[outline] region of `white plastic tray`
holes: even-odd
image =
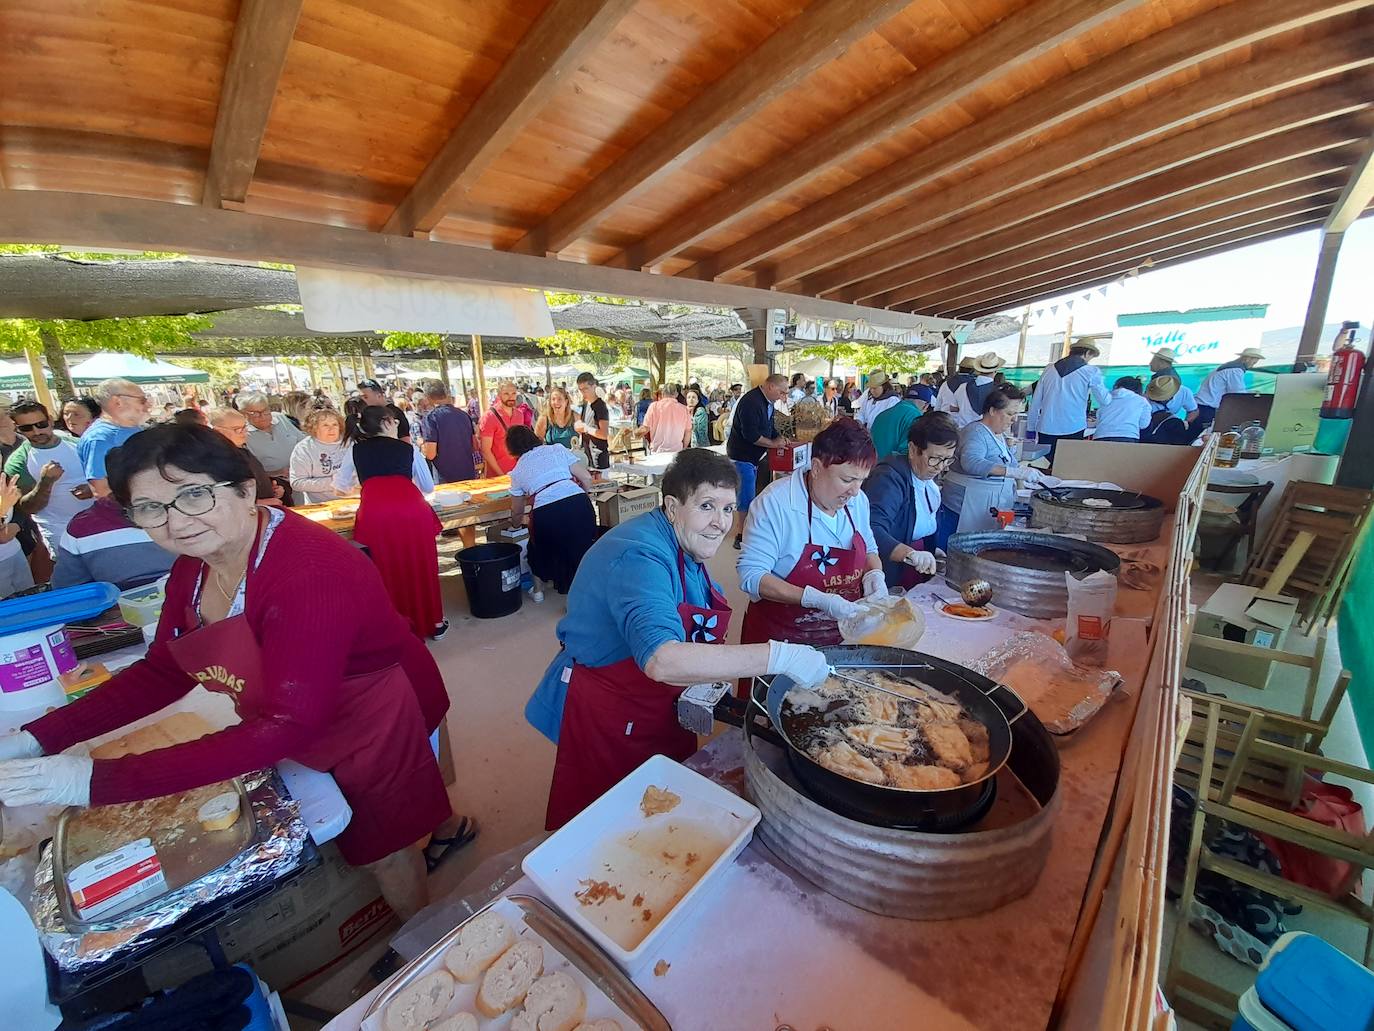
[[[644,968],[658,952],[659,945],[721,877],[750,840],[761,815],[756,807],[702,776],[661,755],[656,754],[525,857],[521,867],[550,902],[632,976]],[[620,865],[612,856],[626,857],[625,838],[642,832],[641,842],[665,842],[678,829],[688,851],[706,830],[714,841],[726,840],[724,849],[677,902],[657,918],[648,934],[632,948],[619,944],[593,915],[603,917],[614,911],[580,904],[576,894],[590,881],[606,880],[622,892],[625,899],[611,899],[602,904],[628,913],[636,895],[651,897],[657,886],[652,875],[622,875],[632,864]],[[671,790],[683,800],[672,811],[645,818],[639,806],[648,786]],[[608,870],[607,861],[618,864]]]

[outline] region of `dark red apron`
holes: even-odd
[[[647,678],[632,657],[600,668],[573,663],[559,734],[558,747],[546,816],[546,829],[551,831],[561,827],[655,753],[682,762],[697,750],[697,737],[678,724],[675,702],[683,688]],[[678,606],[686,643],[721,644],[728,631],[732,610],[701,567],[710,589],[710,607],[702,608],[685,602],[685,559],[679,549],[678,561],[684,599]]]
[[[374,862],[418,841],[451,816],[451,808],[413,685],[399,664],[344,679],[336,691],[336,709],[329,725],[308,747],[285,758],[332,775],[354,814],[337,842],[344,859],[354,866]],[[187,609],[184,625],[199,627],[167,642],[170,654],[179,667],[207,689],[229,695],[241,720],[280,718],[272,709],[265,707],[261,649],[244,614],[202,626],[193,600]],[[250,562],[247,589],[251,589],[254,563]]]
[[[851,548],[819,546],[812,541],[810,527],[813,508],[807,479],[808,540],[791,572],[784,578],[787,583],[804,589],[808,586],[855,601],[862,597],[862,578],[867,569],[867,545],[846,506],[845,511],[853,531]],[[746,611],[742,628],[741,643],[746,644],[776,640],[822,647],[841,644],[841,635],[836,621],[815,610],[796,605],[762,599],[750,603]]]

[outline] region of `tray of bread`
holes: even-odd
[[[57,902],[64,923],[71,932],[128,920],[137,910],[227,864],[259,839],[256,819],[242,779],[235,778],[177,794],[135,802],[86,808],[68,808],[59,819],[54,837],[53,857]],[[195,714],[178,714],[94,748],[90,755],[99,760],[143,753],[197,739],[214,730]]]
[[[363,1031],[671,1031],[671,1025],[641,991],[593,943],[564,918],[532,896],[514,895],[498,899],[451,931],[403,969],[378,995],[363,1018]]]

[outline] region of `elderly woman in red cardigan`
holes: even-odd
[[[160,621],[147,656],[73,704],[60,708],[0,739],[0,803],[102,805],[175,794],[274,764],[287,758],[332,774],[354,813],[337,843],[346,861],[373,870],[388,902],[404,919],[425,904],[425,862],[419,844],[452,818],[449,799],[428,739],[448,709],[447,693],[435,661],[397,613],[375,568],[358,550],[329,531],[287,510],[255,506],[253,477],[241,453],[211,429],[167,424],[138,433],[110,457],[111,490],[134,524],[175,555]],[[107,760],[59,753],[153,713],[188,693],[197,683],[231,697],[242,722],[198,740],[139,755]],[[458,840],[471,836],[466,820]]]

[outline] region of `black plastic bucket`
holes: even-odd
[[[460,550],[456,556],[466,588],[472,615],[478,618],[498,618],[517,612],[521,605],[521,551],[519,545],[507,543],[486,543]]]

